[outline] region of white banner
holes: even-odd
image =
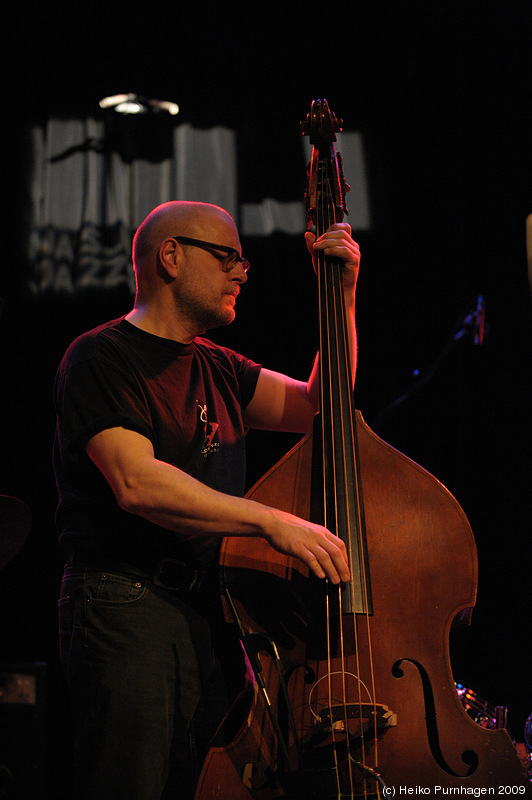
[[[73,293],[86,288],[112,288],[125,284],[134,292],[134,282],[130,254],[132,237],[137,226],[156,205],[175,199],[199,200],[216,204],[226,209],[238,222],[242,236],[268,236],[276,231],[297,236],[306,228],[306,210],[302,201],[284,202],[268,197],[259,203],[239,202],[238,189],[236,132],[223,127],[201,130],[185,124],[168,129],[163,154],[149,153],[149,142],[135,148],[134,138],[114,139],[104,120],[89,119],[52,120],[32,131],[31,217],[28,254],[32,268],[31,289],[36,293],[51,291]],[[370,227],[361,138],[359,134],[344,134],[339,136],[346,170],[358,174],[356,190],[348,194],[349,220],[354,230]],[[127,121],[122,121],[121,135],[128,132]],[[301,158],[310,157],[305,144]]]

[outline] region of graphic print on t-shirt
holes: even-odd
[[[204,458],[216,451],[219,447],[219,442],[215,442],[214,440],[219,424],[216,422],[208,422],[207,405],[205,404],[201,404],[197,401],[198,408],[200,413],[200,419],[204,427],[204,440],[202,450],[202,454]]]

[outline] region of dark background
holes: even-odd
[[[455,678],[492,703],[509,706],[511,729],[518,740],[532,708],[530,681],[530,492],[531,311],[525,247],[525,219],[532,211],[531,107],[531,3],[509,0],[484,6],[469,2],[360,2],[277,8],[253,3],[127,5],[89,2],[79,5],[18,3],[9,13],[5,32],[17,47],[6,68],[4,174],[1,352],[0,493],[21,498],[33,512],[33,527],[26,545],[0,575],[2,610],[1,663],[46,661],[49,762],[58,788],[68,754],[68,729],[61,725],[66,702],[57,662],[56,599],[62,564],[53,526],[55,490],[49,461],[54,422],[51,389],[55,369],[69,341],[82,330],[128,311],[132,300],[123,290],[103,294],[32,297],[25,288],[30,269],[23,256],[27,217],[28,127],[54,115],[92,115],[101,96],[129,90],[178,102],[182,110],[176,122],[202,127],[225,125],[237,131],[241,201],[296,200],[303,194],[305,174],[299,129],[313,98],[324,97],[348,129],[363,133],[372,227],[355,233],[363,252],[358,305],[360,353],[356,404],[379,435],[431,471],[454,493],[471,521],[478,549],[480,576],[472,626],[453,635],[451,649]],[[253,265],[234,326],[213,336],[269,366],[305,378],[316,347],[314,283],[302,239],[276,234],[268,238],[243,239],[244,251]],[[292,445],[291,437],[250,434],[250,483]],[[480,293],[486,304],[486,334],[483,345],[475,347],[471,330],[447,352],[446,346]],[[390,414],[381,413],[410,386],[413,370],[423,371],[437,363],[436,374]]]

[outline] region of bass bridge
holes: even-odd
[[[378,736],[388,728],[397,726],[397,715],[384,704],[356,703],[339,703],[327,707],[323,712],[314,718],[314,726],[325,733],[345,733],[347,728],[350,738],[364,738],[368,732]]]

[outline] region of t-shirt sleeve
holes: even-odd
[[[134,376],[121,369],[119,365],[110,363],[103,359],[93,356],[73,363],[63,362],[56,377],[55,392],[56,409],[62,434],[61,439],[63,448],[74,449],[80,447],[84,448],[89,439],[101,431],[113,427],[122,427],[134,430],[154,442],[153,430],[149,412],[142,400],[142,389],[136,383]]]
[[[261,369],[261,365],[243,356],[234,353],[233,356],[235,359],[235,370],[239,387],[242,406],[244,410],[251,400],[254,394]]]

